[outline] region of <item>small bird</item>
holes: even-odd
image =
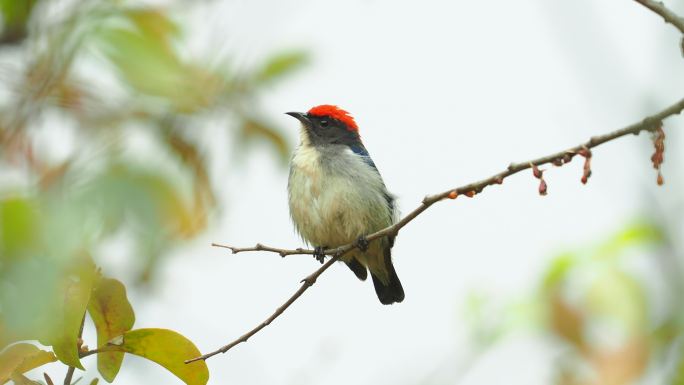
[[[289,210],[296,229],[304,241],[315,247],[317,260],[323,262],[322,250],[356,242],[359,247],[341,258],[357,277],[362,281],[367,278],[367,270],[370,270],[376,293],[382,305],[400,302],[405,298],[403,288],[394,268],[391,257],[394,236],[383,237],[369,243],[364,236],[392,225],[398,216],[393,195],[388,192],[378,170],[361,140],[356,122],[348,112],[333,105],[320,105],[310,109],[307,113],[295,112],[286,113],[301,122],[300,143],[291,160],[288,184]]]

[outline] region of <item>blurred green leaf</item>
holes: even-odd
[[[573,254],[566,253],[558,256],[553,259],[550,266],[547,269],[543,276],[542,290],[547,294],[551,291],[555,290],[565,278],[567,274],[573,266],[575,266],[577,259]]]
[[[115,228],[122,224],[125,219],[128,226],[133,226],[141,237],[149,238],[156,234],[165,238],[184,238],[195,234],[205,227],[206,213],[196,209],[183,193],[178,181],[162,172],[144,168],[131,164],[115,163],[91,181],[85,193],[88,204]]]
[[[136,26],[143,34],[151,37],[163,43],[170,52],[171,49],[171,40],[180,35],[180,29],[177,24],[172,21],[169,17],[159,9],[145,8],[135,8],[125,10],[124,13]]]
[[[123,27],[118,24],[104,26],[100,29],[96,40],[100,48],[130,86],[147,95],[164,98],[179,112],[190,113],[206,107],[215,102],[223,85],[222,77],[201,67],[184,63],[175,52],[170,41],[178,32],[177,26],[162,12],[151,10],[134,10],[122,15],[131,22],[129,27]]]
[[[68,365],[83,369],[80,362],[77,344],[84,317],[96,276],[95,266],[89,258],[75,258],[70,267],[65,273],[63,282],[57,294],[59,306],[54,316],[54,322],[48,334],[40,339],[41,343],[52,346],[55,354],[59,360]]]
[[[38,234],[40,234],[38,213],[34,203],[26,199],[20,198],[10,198],[0,202],[0,260],[5,259],[18,257],[27,255],[36,245]],[[0,269],[2,268],[2,264],[0,264]]]
[[[99,383],[99,379],[98,378],[94,378],[90,383],[90,385],[97,385]]]
[[[684,385],[684,347],[680,347],[680,353],[678,361],[675,367],[672,384],[675,385]]]
[[[255,119],[245,118],[242,128],[242,133],[243,139],[248,141],[256,139],[265,140],[271,144],[275,148],[279,155],[279,158],[285,163],[289,159],[290,153],[290,148],[288,143],[286,140],[277,129]]]
[[[9,381],[13,374],[21,374],[48,363],[58,360],[52,352],[45,351],[40,349],[34,345],[26,343],[19,343],[9,347],[0,354],[0,385]]]
[[[103,170],[88,182],[77,201],[94,216],[93,222],[98,221],[105,232],[111,234],[123,228],[130,231],[136,246],[138,258],[136,262],[141,265],[139,280],[145,283],[153,272],[159,257],[165,250],[173,246],[175,241],[191,237],[206,228],[208,217],[208,206],[192,201],[192,188],[177,176],[175,178],[159,169],[144,168],[137,164],[115,163]]]
[[[255,75],[256,83],[269,83],[279,79],[303,67],[308,60],[308,54],[303,51],[292,51],[277,54],[268,59],[265,64]]]
[[[2,16],[2,29],[0,35],[0,43],[14,43],[23,39],[26,35],[26,25],[37,0],[0,0],[0,16]]]
[[[100,36],[104,52],[112,63],[116,65],[124,77],[131,85],[148,94],[159,96],[169,96],[179,92],[177,88],[182,82],[182,66],[177,57],[167,48],[163,42],[153,36],[143,34],[139,31],[122,28],[111,28],[100,31]]]
[[[202,355],[193,343],[183,336],[173,330],[149,328],[133,330],[125,333],[119,338],[112,340],[107,347],[107,350],[120,351],[140,356],[157,363],[165,368],[189,385],[203,385],[208,382],[209,374],[205,361],[199,361],[185,365],[184,361]]]
[[[617,321],[631,333],[645,328],[648,318],[648,309],[646,295],[642,286],[636,279],[615,268],[607,271],[592,283],[587,294],[587,305],[594,315],[608,318]]]
[[[619,256],[621,252],[627,248],[636,246],[662,242],[664,237],[661,229],[653,224],[645,221],[638,221],[629,225],[612,237],[602,245],[598,247],[595,254],[595,258],[609,258]]]
[[[97,346],[103,346],[111,339],[132,329],[135,319],[134,313],[126,295],[126,290],[123,284],[117,280],[108,278],[101,278],[95,288],[88,305],[88,311],[96,327],[97,333]],[[124,352],[104,352],[97,355],[97,364],[99,372],[106,381],[112,382],[118,373],[123,360]]]

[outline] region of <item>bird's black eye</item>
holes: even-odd
[[[326,120],[321,120],[320,122],[320,126],[324,128],[327,128],[329,126],[329,122]]]

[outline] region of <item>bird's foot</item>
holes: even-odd
[[[366,237],[362,235],[357,238],[356,245],[362,252],[366,252],[367,251],[369,246],[369,242]]]
[[[324,250],[327,248],[322,246],[318,246],[314,248],[314,255],[313,253],[314,258],[322,264],[324,263],[324,259],[325,257]]]

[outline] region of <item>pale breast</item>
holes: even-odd
[[[386,227],[392,223],[392,214],[387,204],[384,187],[379,174],[355,155],[349,153],[323,154],[314,148],[307,146],[298,149],[293,157],[288,185],[290,213],[297,230],[304,239],[314,246],[325,246],[334,247],[354,241],[359,237]]]

